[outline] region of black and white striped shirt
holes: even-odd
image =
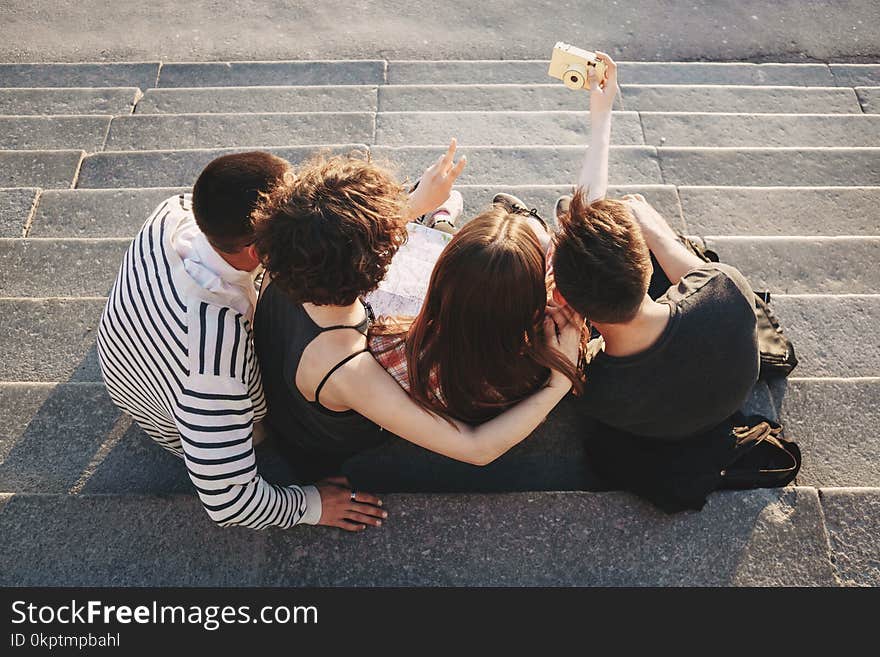
[[[143,226],[126,253],[103,314],[98,331],[98,354],[104,380],[113,402],[130,415],[161,446],[183,458],[190,477],[209,516],[221,526],[240,525],[258,529],[270,526],[290,527],[298,523],[317,524],[321,513],[320,495],[314,486],[282,486],[269,484],[258,475],[253,445],[253,425],[264,417],[267,410],[248,317],[253,313],[245,288],[226,284],[227,280],[244,275],[253,290],[253,278],[234,269],[207,246],[214,259],[205,253],[202,261],[181,258],[179,241],[194,237],[206,241],[195,225],[187,194],[164,201]]]

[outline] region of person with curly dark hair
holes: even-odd
[[[487,465],[529,435],[572,387],[582,324],[572,312],[562,309],[532,319],[541,325],[532,338],[543,340],[540,350],[555,354],[538,386],[505,411],[475,427],[414,401],[369,351],[367,334],[374,317],[363,297],[378,287],[400,245],[406,240],[406,223],[431,211],[449,197],[453,183],[466,165],[463,157],[456,165],[454,139],[447,152],[428,168],[410,197],[391,173],[370,160],[349,156],[316,159],[301,166],[264,198],[254,215],[256,248],[268,273],[255,316],[255,343],[270,409],[267,419],[306,479],[335,473],[346,458],[384,441],[391,433],[445,456],[477,465]],[[543,253],[532,235],[540,262],[535,275],[543,287]],[[461,232],[446,248],[454,249]]]

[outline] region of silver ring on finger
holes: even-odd
[[[356,491],[352,490],[350,494],[350,500],[352,501],[356,501],[356,495],[357,495]]]

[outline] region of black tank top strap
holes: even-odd
[[[334,330],[351,329],[356,330],[366,337],[370,325],[375,321],[374,314],[372,308],[368,302],[363,299],[360,299],[365,311],[365,316],[362,321],[355,325],[336,325],[325,327],[318,327],[318,333],[321,333]]]
[[[340,361],[327,372],[315,390],[315,398],[314,403],[320,405],[319,395],[323,387],[335,371],[356,357],[364,353],[369,353],[369,348],[365,348],[350,355]],[[351,327],[342,327],[345,328],[353,328]]]

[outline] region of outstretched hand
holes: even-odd
[[[315,484],[321,496],[322,512],[318,525],[332,526],[354,532],[364,530],[367,525],[380,527],[383,519],[387,517],[387,513],[381,507],[382,503],[380,499],[374,495],[358,491],[353,491],[347,478],[343,476],[325,478]]]
[[[610,56],[605,53],[596,51],[597,59],[605,63],[606,67],[604,78],[600,79],[596,76],[595,68],[591,67],[588,72],[588,80],[590,87],[590,107],[591,113],[600,113],[611,112],[618,89],[617,65]]]
[[[410,218],[413,219],[432,211],[444,203],[449,196],[455,182],[466,166],[466,157],[462,156],[456,164],[455,160],[457,143],[456,139],[452,137],[447,152],[425,170],[419,181],[418,186],[412,193],[409,200]]]

